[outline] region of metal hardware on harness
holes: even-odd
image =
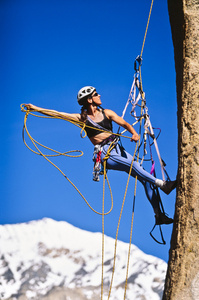
[[[100,179],[100,175],[103,175],[104,173],[104,164],[103,164],[101,159],[102,147],[107,144],[110,143],[110,145],[106,155],[103,160],[107,160],[110,154],[110,152],[115,146],[119,139],[115,134],[113,134],[111,135],[100,143],[100,144],[95,145],[93,155],[94,166],[93,171],[93,180],[95,181],[99,181]]]
[[[101,157],[102,147],[99,143],[98,145],[95,145],[93,155],[94,166],[93,171],[93,180],[95,181],[99,181],[100,179],[99,175],[105,174],[104,173],[103,166],[101,162]]]
[[[139,66],[140,68],[142,64],[142,60],[143,60],[141,56],[139,55],[138,55],[135,60],[134,65],[134,70],[137,72],[139,70]]]

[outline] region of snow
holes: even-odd
[[[27,299],[33,299],[40,295],[45,295],[49,291],[55,287],[62,286],[73,289],[80,287],[83,289],[87,299],[92,299],[92,290],[88,290],[90,286],[100,289],[102,268],[101,265],[101,234],[88,232],[75,227],[66,222],[58,222],[47,218],[42,220],[19,224],[0,226],[0,241],[1,245],[0,252],[0,296],[2,300],[6,299],[19,292],[23,284],[27,285],[24,291]],[[165,275],[167,266],[165,262],[155,257],[146,254],[139,250],[136,246],[132,245],[131,250],[131,256],[129,270],[129,281],[126,299],[137,299],[158,300],[163,289]],[[117,255],[113,286],[113,291],[114,295],[109,299],[116,300],[123,299],[124,291],[123,285],[126,277],[126,267],[128,251],[128,244],[118,241],[117,246]],[[104,283],[110,283],[113,263],[115,241],[112,238],[105,236],[104,273]],[[69,295],[67,298],[71,299]]]

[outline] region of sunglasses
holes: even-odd
[[[90,96],[93,97],[99,96],[100,95],[96,92],[95,91],[94,95]]]

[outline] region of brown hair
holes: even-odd
[[[81,108],[81,118],[83,122],[85,122],[87,118],[87,111],[89,103],[88,104],[87,99],[91,96],[88,96],[83,99],[81,100],[83,100],[82,103],[83,104]]]

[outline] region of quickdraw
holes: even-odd
[[[123,111],[122,116],[123,118],[127,110],[129,103],[131,107],[130,113],[135,119],[133,126],[137,123],[140,123],[140,130],[139,134],[141,135],[142,127],[144,130],[142,140],[140,139],[139,143],[135,157],[140,163],[141,166],[144,161],[148,160],[152,162],[152,165],[150,173],[156,177],[155,172],[155,161],[153,160],[151,146],[154,145],[157,154],[161,169],[162,177],[164,181],[165,179],[170,180],[169,176],[165,169],[166,164],[161,157],[157,142],[157,138],[159,137],[161,131],[160,129],[157,137],[155,136],[154,129],[152,126],[146,103],[145,92],[144,94],[141,79],[141,70],[142,60],[141,56],[137,56],[134,63],[134,68],[135,70],[133,82],[130,91],[129,96]],[[159,225],[161,240],[162,238],[162,242],[160,242],[154,237],[152,233],[157,225],[156,221],[154,226],[150,232],[151,237],[159,244],[166,244],[162,232],[161,225]],[[159,194],[158,188],[153,187],[156,191],[159,201],[161,212],[165,214],[164,208]],[[149,145],[150,153],[150,158],[146,160],[147,150],[147,144]],[[139,152],[140,154],[141,146],[143,147],[143,154],[140,158]],[[137,113],[137,107],[140,107],[141,112]],[[144,126],[142,126],[142,120],[144,120]],[[123,134],[126,130],[124,130],[120,133]],[[150,144],[149,138],[153,141]],[[117,132],[120,132],[120,127]],[[133,200],[135,202],[135,195]],[[133,203],[133,207],[136,205]]]

